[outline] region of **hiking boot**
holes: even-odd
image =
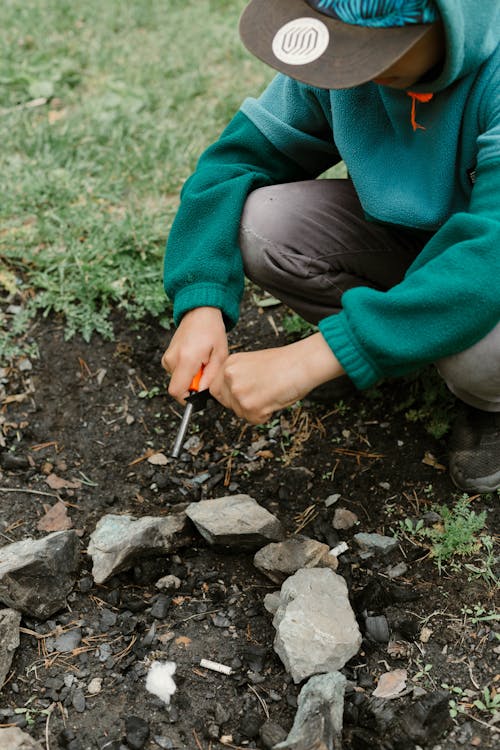
[[[500,488],[500,412],[488,412],[465,405],[453,428],[450,443],[450,453],[449,468],[451,479],[458,488],[468,491],[483,493],[492,492]]]

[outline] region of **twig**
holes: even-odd
[[[248,688],[255,694],[261,705],[267,720],[268,719],[270,718],[269,711],[266,703],[259,694],[258,692],[252,685],[248,684]]]
[[[192,732],[194,739],[199,750],[203,750],[203,748],[198,738],[198,736],[195,729],[193,729]]]
[[[14,493],[16,492],[32,494],[46,496],[50,497],[54,497],[60,500],[59,496],[55,494],[42,491],[29,489],[25,488],[16,488],[0,487],[0,492],[10,492]]]
[[[53,711],[56,704],[52,703],[47,710],[47,717],[45,727],[45,738],[46,750],[50,750],[49,727],[50,719]]]
[[[16,111],[24,109],[29,109],[39,107],[45,105],[48,101],[48,99],[44,97],[40,97],[14,106],[13,107],[0,109],[0,115],[7,114]]]

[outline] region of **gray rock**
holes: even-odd
[[[347,587],[344,579],[329,569],[312,568],[300,570],[293,576],[287,579],[281,588],[279,605],[274,616],[273,624],[276,629],[274,648],[296,684],[312,675],[339,670],[358,652],[362,640],[358,625],[349,601]]]
[[[186,510],[186,514],[193,522],[202,536],[212,545],[233,546],[239,549],[255,550],[261,547],[269,541],[281,541],[285,535],[278,519],[261,506],[252,498],[248,495],[239,494],[190,504]]]
[[[354,535],[354,539],[358,545],[363,551],[377,553],[384,555],[388,554],[398,546],[398,540],[394,537],[390,537],[374,533],[359,533]]]
[[[54,641],[55,650],[59,652],[71,652],[80,646],[82,638],[82,632],[80,628],[76,628],[61,634]]]
[[[254,557],[254,564],[260,571],[274,582],[280,584],[288,577],[300,569],[318,567],[328,567],[335,571],[339,565],[336,557],[329,554],[329,549],[327,545],[303,536],[297,536],[278,543],[272,543],[259,550]]]
[[[187,520],[184,512],[162,517],[145,517],[138,519],[128,515],[121,516],[110,514],[105,516],[100,520],[91,536],[87,552],[92,557],[93,563],[92,573],[96,583],[101,584],[117,573],[132,567],[140,560],[149,557],[168,554],[182,546],[187,540]]]
[[[10,727],[6,728],[0,728],[0,750],[43,750],[41,744],[37,742],[27,734],[17,727]]]
[[[287,737],[287,733],[280,725],[268,720],[260,727],[260,738],[266,750],[272,750],[272,748],[280,742],[284,741]]]
[[[367,637],[375,642],[384,643],[388,643],[390,638],[390,633],[387,619],[384,615],[374,616],[368,616],[365,617],[366,633]]]
[[[298,710],[291,730],[286,740],[276,745],[274,750],[310,750],[317,748],[323,750],[341,750],[342,744],[342,728],[346,679],[339,671],[319,676],[312,677],[306,684],[301,691],[298,698]]]
[[[15,651],[20,642],[19,628],[21,619],[20,613],[10,609],[2,609],[0,612],[0,691],[9,672]]]
[[[65,606],[66,597],[73,587],[78,569],[80,546],[75,530],[68,530],[52,533],[39,540],[28,539],[0,548],[0,601],[9,606],[25,614],[41,619],[46,619]]]

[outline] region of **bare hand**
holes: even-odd
[[[254,424],[259,424],[268,421],[274,411],[285,408],[304,397],[309,391],[322,383],[341,375],[344,371],[322,335],[318,333],[306,339],[287,346],[253,352],[235,354],[228,357],[223,366],[219,369],[210,386],[211,394],[225,406],[232,409],[237,415]]]
[[[189,387],[193,378],[203,364],[204,370],[200,385],[200,390],[208,388],[228,356],[228,347],[225,327],[221,311],[212,307],[201,307],[192,310],[185,314],[170,343],[162,358],[162,366],[171,376],[168,393],[182,404],[189,393]]]

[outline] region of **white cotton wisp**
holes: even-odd
[[[146,679],[146,689],[169,705],[172,696],[176,690],[176,685],[173,679],[173,676],[176,670],[176,663],[172,662],[164,662],[154,661],[151,666]]]

